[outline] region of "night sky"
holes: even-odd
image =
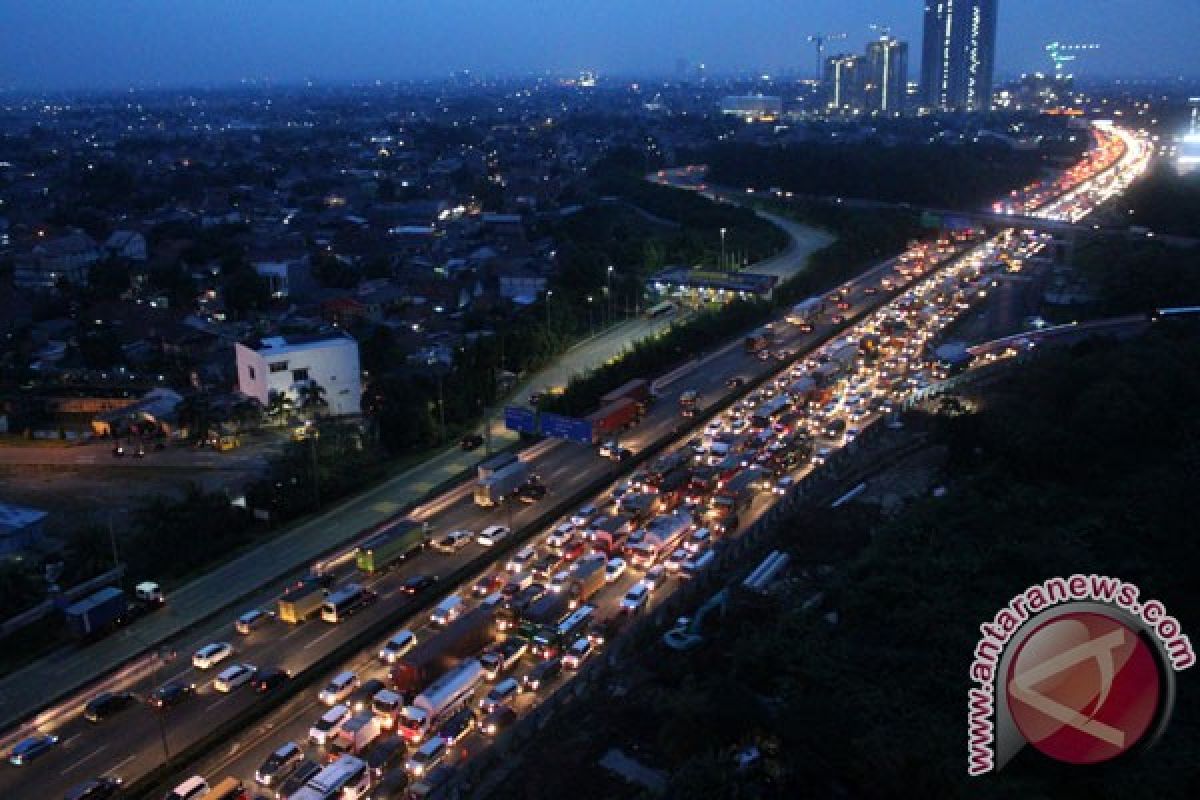
[[[869,23],[890,24],[894,35],[910,41],[910,78],[918,73],[923,0],[479,0],[0,0],[0,88],[32,88],[219,85],[249,78],[291,83],[308,78],[329,81],[439,77],[464,68],[483,75],[563,74],[589,68],[611,75],[671,75],[678,58],[706,64],[711,74],[748,70],[776,72],[792,68],[810,76],[814,53],[804,37],[815,31],[846,32],[849,38],[833,46],[857,52],[873,36]],[[1041,47],[1050,40],[1100,43],[1102,50],[1084,55],[1075,70],[1081,76],[1118,77],[1200,76],[1200,0],[1001,0],[997,76],[1050,68]]]

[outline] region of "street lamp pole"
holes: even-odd
[[[721,263],[719,267],[719,271],[725,271],[725,240],[727,229],[723,227],[719,229],[721,245]]]
[[[612,265],[607,266],[606,281],[606,308],[607,324],[612,324],[612,307],[611,284],[611,280],[614,269]]]
[[[154,678],[155,688],[161,687],[161,667],[166,663],[174,659],[174,653],[168,648],[162,647],[157,650],[155,655]],[[170,754],[167,733],[165,716],[167,712],[165,707],[161,707],[156,710],[164,759],[164,764],[168,764],[170,760]]]
[[[437,368],[436,373],[437,378],[438,398],[439,415],[440,425],[440,442],[444,444],[446,437],[446,428],[444,408],[443,385],[443,378],[441,370]]]
[[[588,294],[587,298],[589,317],[589,323],[590,335],[594,335],[595,331],[594,330],[593,307],[593,296]]]
[[[317,441],[320,435],[319,430],[314,427],[310,437],[310,450],[313,474],[314,496],[315,508],[319,510],[321,505],[320,498],[319,475]]]
[[[548,328],[550,323],[550,304],[553,293],[553,290],[547,290],[545,298],[546,314],[546,321]]]

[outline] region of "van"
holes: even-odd
[[[209,794],[210,788],[205,779],[200,776],[192,776],[180,784],[170,793],[166,796],[165,800],[197,800]]]
[[[684,544],[684,548],[692,553],[696,553],[705,549],[712,543],[712,536],[710,530],[706,528],[700,528],[693,532],[689,538]]]
[[[235,629],[239,634],[248,635],[255,629],[266,623],[271,618],[268,614],[259,609],[253,609],[242,614],[235,622]]]
[[[335,676],[319,693],[319,700],[328,706],[334,706],[349,696],[352,691],[358,686],[358,680],[356,674],[351,671],[343,671]]]
[[[242,782],[234,777],[227,777],[211,789],[209,793],[203,796],[210,800],[248,800],[248,794]]]
[[[351,711],[348,705],[339,704],[325,712],[310,728],[309,740],[322,747],[328,739],[345,720],[349,718]]]
[[[278,786],[305,758],[304,753],[296,743],[289,741],[275,750],[255,772],[255,782],[265,787],[273,785]]]
[[[486,596],[480,603],[480,607],[494,611],[503,605],[504,597],[501,593],[497,592]]]
[[[465,609],[465,604],[462,598],[455,593],[442,600],[430,614],[430,619],[433,624],[440,627],[446,627],[460,616]]]

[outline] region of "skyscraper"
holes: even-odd
[[[997,0],[926,0],[924,22],[921,83],[922,103],[926,108],[948,110],[986,110],[991,102],[996,34]]]
[[[867,110],[888,114],[895,114],[904,110],[906,99],[908,60],[908,44],[884,35],[877,41],[868,42],[866,56],[866,79],[864,89]]]
[[[824,70],[824,83],[827,105],[830,110],[851,111],[861,111],[865,106],[864,90],[866,67],[866,57],[847,54],[840,54],[826,58]]]

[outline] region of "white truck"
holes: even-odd
[[[657,516],[646,525],[642,539],[633,549],[630,555],[630,560],[633,566],[642,569],[648,569],[655,564],[661,554],[671,552],[691,529],[692,521],[688,515],[679,513]]]
[[[800,326],[810,326],[823,309],[825,305],[821,297],[811,297],[806,300],[794,306],[786,317],[786,321],[792,324]]]
[[[289,800],[326,800],[335,796],[340,800],[361,800],[366,797],[371,787],[371,771],[362,759],[349,755],[343,755],[319,771],[296,793],[290,795]]]
[[[471,658],[465,660],[448,671],[422,692],[400,713],[398,731],[410,743],[418,742],[452,715],[471,702],[474,692],[484,678],[484,670],[478,659]]]
[[[380,720],[371,710],[367,710],[344,722],[334,733],[327,743],[328,752],[333,756],[351,755],[358,756],[380,735],[381,729]]]

